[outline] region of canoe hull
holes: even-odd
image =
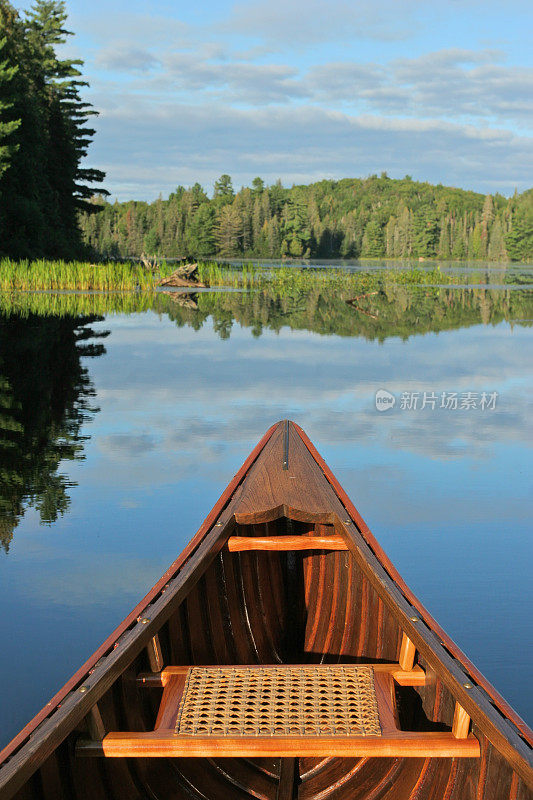
[[[286,429],[276,426],[240,471],[183,556],[164,577],[132,619],[84,673],[86,678],[54,705],[35,733],[10,752],[0,773],[0,797],[28,800],[180,799],[347,800],[524,800],[532,797],[527,743],[514,721],[495,710],[493,700],[473,701],[468,693],[489,693],[479,682],[466,690],[472,674],[435,632],[420,606],[414,607],[364,529],[364,524],[342,499],[295,425],[290,429],[292,462],[287,476],[273,477],[269,472],[270,461],[285,459]],[[104,731],[153,731],[162,689],[139,685],[138,675],[154,669],[152,641],[156,634],[161,663],[175,665],[397,663],[405,630],[417,644],[417,662],[427,675],[423,686],[400,687],[398,695],[402,729],[425,731],[451,730],[457,696],[472,715],[472,731],[481,745],[481,758],[341,758],[337,757],[271,758],[172,758],[84,759],[75,754],[80,737],[95,736],[89,710],[96,704]],[[326,543],[343,536],[347,550],[231,550],[227,537],[272,539],[289,536],[323,538]],[[319,483],[311,504],[289,480],[305,457],[301,471]]]

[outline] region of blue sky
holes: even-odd
[[[414,178],[488,192],[510,193],[532,186],[532,141],[533,71],[530,34],[533,21],[529,3],[518,0],[503,3],[492,0],[444,0],[432,4],[418,0],[328,0],[252,0],[246,3],[205,0],[200,4],[162,0],[67,0],[70,27],[76,34],[65,49],[86,61],[85,72],[92,86],[86,94],[101,113],[96,122],[97,135],[91,149],[90,163],[107,171],[106,187],[118,198],[151,199],[198,180],[209,190],[220,173],[230,172],[237,187],[260,175],[269,183],[280,177],[285,185],[327,178],[356,177],[387,171],[393,178],[411,174]]]

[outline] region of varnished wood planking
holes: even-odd
[[[235,516],[238,523],[252,523],[263,522],[283,516],[291,517],[296,520],[311,522],[330,522],[332,517],[331,509],[324,491],[324,483],[318,473],[309,473],[308,467],[310,462],[304,444],[291,424],[289,431],[290,451],[289,471],[280,469],[283,456],[283,428],[278,428],[265,446],[262,458],[256,461],[236,494],[234,509]]]
[[[281,593],[281,584],[273,580],[270,573],[270,561],[255,554],[254,566],[256,581],[256,596],[255,601],[258,606],[258,610],[265,625],[265,635],[268,639],[268,644],[271,655],[269,661],[276,663],[283,663],[283,625],[278,615],[275,597]]]

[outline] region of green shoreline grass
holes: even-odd
[[[139,265],[126,262],[110,262],[102,264],[94,264],[87,262],[75,262],[42,260],[14,262],[3,258],[0,262],[0,291],[57,291],[66,290],[91,291],[132,291],[139,290],[146,291],[155,290],[159,279]],[[163,265],[161,275],[169,274],[171,270]]]
[[[269,289],[283,294],[295,291],[304,291],[321,286],[334,287],[344,293],[355,295],[374,290],[388,283],[399,285],[427,284],[447,286],[465,282],[465,276],[460,274],[445,274],[438,265],[430,269],[415,266],[353,272],[337,267],[317,269],[284,265],[268,265],[246,264],[235,266],[214,262],[198,262],[199,281],[211,287],[225,287],[245,289]],[[152,274],[139,264],[128,262],[111,262],[100,264],[46,260],[26,261],[12,261],[3,258],[0,262],[0,292],[45,291],[154,292],[162,278],[169,275],[176,266],[162,262],[158,274]],[[467,283],[484,282],[484,273],[481,269],[478,274],[469,275]]]

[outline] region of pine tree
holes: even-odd
[[[224,174],[215,182],[214,189],[214,198],[219,199],[224,202],[231,202],[235,197],[231,178],[228,174]]]
[[[518,198],[513,198],[514,204],[513,212],[511,220],[511,229],[505,236],[505,243],[508,254],[512,260],[529,262],[533,260],[533,191],[531,190],[525,193],[520,204],[517,204]]]
[[[491,260],[498,261],[504,261],[508,259],[508,254],[506,248],[502,226],[500,220],[496,219],[493,224],[491,230],[488,251],[488,255]]]
[[[18,65],[10,65],[9,60],[0,60],[0,179],[5,171],[9,166],[12,154],[18,145],[9,143],[13,133],[17,130],[20,125],[21,119],[9,119],[9,115],[13,107],[13,103],[10,99],[10,91],[11,83],[18,70]],[[0,40],[0,59],[2,59],[2,55],[7,41],[6,36]]]
[[[441,222],[438,250],[437,254],[440,259],[449,259],[451,254],[450,251],[450,240],[448,222],[446,219]]]
[[[263,193],[264,189],[264,181],[259,177],[255,177],[252,182],[252,190],[255,197],[259,196]]]
[[[363,238],[363,246],[362,255],[368,257],[382,257],[385,253],[382,228],[377,220],[370,220],[366,226]]]
[[[215,212],[213,207],[206,202],[201,204],[198,208],[194,216],[188,229],[187,246],[187,252],[192,254],[196,257],[207,257],[215,254]]]
[[[5,69],[1,70],[2,104],[10,105],[8,122],[19,121],[18,126],[11,125],[8,155],[10,162],[2,161],[0,205],[0,241],[3,252],[16,256],[74,256],[80,251],[82,244],[77,211],[93,212],[102,209],[101,204],[89,203],[93,190],[86,184],[101,181],[104,173],[80,167],[94,132],[85,125],[93,111],[80,98],[79,89],[86,84],[78,79],[80,62],[58,59],[56,49],[69,34],[64,28],[66,17],[65,4],[56,0],[38,0],[24,19],[20,17],[8,0],[0,0],[0,34],[3,38],[2,54]]]
[[[490,229],[494,219],[494,205],[492,196],[489,193],[485,198],[482,212],[481,235],[481,255],[485,256],[488,252]]]
[[[232,205],[224,205],[220,211],[218,218],[216,230],[216,238],[220,255],[227,257],[235,255],[239,252],[242,240],[242,222],[239,214],[236,208]]]
[[[415,237],[417,256],[430,257],[435,256],[438,245],[440,231],[437,218],[435,212],[431,209],[426,208],[419,214],[415,218],[415,228],[416,232]]]
[[[96,208],[89,201],[95,190],[87,184],[101,183],[105,176],[103,172],[93,169],[81,168],[80,163],[87,153],[95,131],[87,126],[89,119],[97,113],[90,104],[81,99],[80,90],[88,85],[81,77],[82,60],[58,60],[56,50],[72,33],[65,29],[67,14],[64,0],[37,0],[28,15],[26,25],[27,37],[33,52],[41,65],[48,105],[48,180],[58,204],[57,210],[58,218],[52,222],[59,228],[63,228],[66,237],[71,236],[66,249],[76,248],[77,242],[77,213],[79,209],[92,213]],[[101,195],[108,192],[100,190]]]

